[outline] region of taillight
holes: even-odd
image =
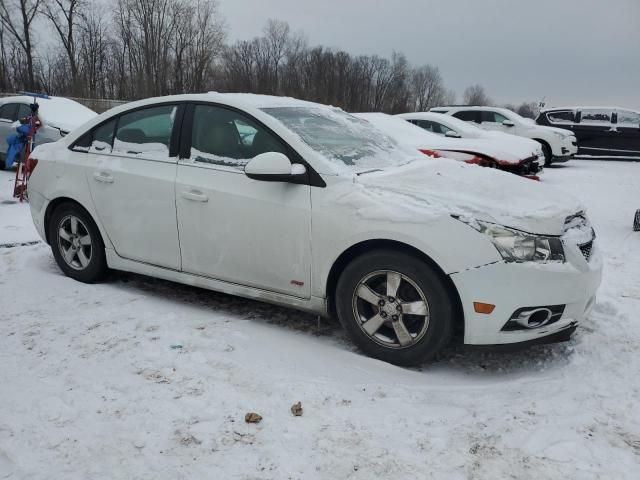
[[[38,160],[34,158],[30,157],[26,160],[25,170],[26,168],[26,172],[29,176],[34,170],[38,163]]]
[[[441,156],[437,151],[428,149],[419,149],[420,152],[428,156],[435,158],[441,158],[442,154]]]

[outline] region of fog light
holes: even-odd
[[[565,305],[552,305],[550,306],[540,306],[520,308],[513,313],[510,318],[502,328],[501,331],[508,331],[534,329],[550,325],[560,320],[564,312]]]

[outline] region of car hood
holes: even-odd
[[[451,215],[490,222],[531,233],[547,235],[561,235],[567,218],[584,210],[580,202],[570,195],[541,183],[522,178],[509,173],[445,159],[425,159],[414,161],[404,166],[358,175],[354,182],[371,201],[381,205],[380,214],[389,220],[400,218],[406,221],[424,221],[435,216]],[[365,207],[368,216],[377,211],[370,204]]]
[[[529,124],[525,125],[529,128],[534,129],[541,129],[561,134],[564,137],[574,136],[575,135],[572,131],[565,129],[554,127],[542,125],[539,125],[535,123],[531,123],[533,124]]]

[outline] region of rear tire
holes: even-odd
[[[335,292],[336,308],[339,320],[357,346],[367,355],[393,364],[405,366],[419,364],[432,358],[451,340],[454,323],[454,306],[440,273],[426,262],[412,255],[392,250],[375,250],[353,260],[341,274]]]
[[[93,283],[102,279],[108,271],[105,254],[104,244],[98,229],[91,217],[82,207],[73,203],[64,203],[56,208],[51,217],[48,227],[48,236],[54,257],[61,270],[68,276],[76,280],[86,283]]]
[[[634,221],[633,230],[636,231],[640,231],[640,210],[637,210],[635,214]]]

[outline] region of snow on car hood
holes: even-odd
[[[356,206],[360,215],[370,218],[376,215],[407,222],[424,221],[444,215],[457,215],[465,218],[485,221],[536,234],[561,235],[567,217],[584,210],[579,201],[566,193],[548,186],[504,172],[444,159],[432,160],[427,159],[415,161],[405,166],[366,173],[355,177],[356,195],[364,196]]]

